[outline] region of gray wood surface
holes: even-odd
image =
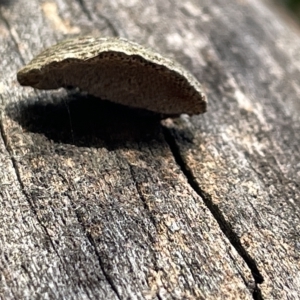
[[[300,210],[299,206],[300,158],[299,144],[300,121],[300,49],[299,28],[292,27],[280,14],[259,0],[228,1],[222,0],[158,1],[114,1],[70,0],[42,1],[0,1],[0,182],[0,299],[300,299]],[[208,112],[203,115],[162,120],[154,116],[104,102],[74,90],[40,91],[20,87],[16,80],[16,71],[43,49],[66,37],[89,33],[100,36],[121,36],[153,48],[177,60],[193,73],[203,85],[209,98]]]

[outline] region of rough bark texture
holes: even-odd
[[[299,30],[292,27],[275,11],[259,0],[229,1],[224,0],[156,1],[112,1],[72,0],[40,1],[11,0],[0,3],[0,223],[0,299],[300,299],[300,200],[299,196],[300,168],[299,134],[300,130],[300,57]],[[44,92],[20,87],[16,80],[16,71],[43,49],[64,38],[79,34],[91,34],[101,36],[121,36],[153,48],[176,59],[195,75],[205,88],[209,99],[208,112],[204,115],[163,120],[149,114],[108,103],[78,92],[61,90]]]

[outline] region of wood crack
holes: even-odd
[[[93,248],[103,274],[107,282],[108,283],[118,299],[122,299],[122,298],[119,293],[116,286],[113,281],[113,280],[110,275],[106,272],[104,264],[100,254],[99,253],[96,245],[93,238],[90,233],[86,230],[85,226],[82,224],[81,219],[79,215],[77,210],[72,201],[72,198],[68,196],[69,200],[74,211],[74,213],[85,234],[90,244]],[[71,183],[59,172],[59,176],[66,182],[69,184]],[[76,190],[76,189],[73,185],[73,189]]]
[[[0,118],[0,131],[4,144],[6,150],[9,155],[11,161],[14,169],[15,171],[17,182],[19,183],[21,192],[24,196],[30,207],[36,217],[38,223],[39,223],[45,234],[48,238],[53,249],[63,266],[62,260],[56,248],[54,243],[51,238],[46,228],[41,221],[34,206],[30,200],[30,198],[25,191],[25,188],[21,178],[21,175],[18,168],[17,163],[10,148],[8,144],[8,138],[5,132],[5,131],[2,120]],[[14,35],[11,31],[11,27],[10,27],[8,22],[5,17],[1,14],[1,17],[3,21],[8,29],[10,36],[14,43],[19,55],[21,61],[25,64],[25,62],[20,52],[19,48],[18,43]],[[64,267],[65,271],[67,270]]]
[[[118,291],[118,290],[113,280],[110,275],[106,272],[104,264],[102,259],[101,256],[98,251],[95,243],[94,240],[91,235],[87,232],[86,231],[86,235],[90,243],[93,247],[95,251],[100,266],[104,276],[106,280],[111,287],[117,298],[121,300],[122,298]],[[78,217],[76,211],[75,213],[78,219]]]
[[[134,173],[133,166],[130,164],[128,164],[130,172],[130,173],[135,184],[136,190],[142,202],[145,209],[148,213],[149,218],[156,229],[157,223],[155,219],[151,213],[151,211],[142,192],[136,180],[136,177]],[[153,243],[154,242],[152,237],[150,235],[149,237]]]
[[[136,177],[132,165],[128,163],[129,168],[131,176],[135,184],[136,190],[143,204],[145,210],[147,211],[149,218],[155,229],[157,228],[157,223],[154,217],[151,212],[151,211],[141,190],[136,180]],[[154,270],[158,272],[159,269],[157,265],[157,261],[156,258],[153,262],[154,266]],[[152,244],[156,243],[154,239],[149,232],[148,237]],[[161,295],[160,297],[159,293],[156,293],[156,297],[160,300],[162,300]],[[155,256],[155,251],[154,254]]]
[[[230,223],[226,221],[218,206],[213,203],[211,196],[200,188],[195,177],[190,169],[186,165],[182,157],[179,149],[171,133],[167,128],[163,128],[163,133],[173,155],[176,162],[185,176],[189,184],[193,189],[203,200],[205,204],[212,214],[219,225],[220,228],[231,244],[236,250],[243,259],[251,271],[253,277],[255,282],[255,287],[252,294],[254,300],[262,300],[262,295],[258,285],[264,281],[263,277],[258,269],[255,261],[247,252],[241,243],[238,237],[234,231]]]
[[[13,167],[15,171],[17,181],[20,185],[20,189],[25,198],[34,214],[39,224],[48,238],[53,249],[63,266],[62,260],[58,252],[53,241],[52,240],[50,235],[46,227],[39,218],[36,210],[25,190],[24,184],[23,184],[17,163],[8,144],[8,139],[3,126],[2,120],[0,120],[0,130],[1,134],[4,144],[6,150],[11,160]],[[67,270],[64,267],[65,271]]]

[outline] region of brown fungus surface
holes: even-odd
[[[96,38],[86,36],[63,41],[49,48],[36,57],[18,72],[17,77],[20,84],[24,86],[31,86],[38,89],[56,89],[62,87],[78,87],[94,96],[132,107],[141,108],[160,113],[174,115],[184,113],[192,115],[206,112],[206,99],[199,82],[192,75],[176,62],[135,43],[119,38]]]

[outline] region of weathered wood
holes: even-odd
[[[100,299],[260,299],[298,299],[300,294],[299,235],[299,150],[300,68],[298,35],[260,1],[229,2],[225,1],[157,1],[147,5],[137,1],[66,1],[46,2],[21,0],[8,2],[0,7],[0,41],[1,63],[0,94],[1,116],[0,161],[0,242],[0,296],[4,299]],[[16,71],[44,48],[67,36],[76,34],[119,35],[152,47],[176,58],[203,83],[209,97],[208,112],[204,115],[160,121],[156,116],[127,109],[72,91],[39,92],[19,86],[16,81]]]
[[[299,121],[300,101],[300,62],[299,57],[300,47],[298,35],[278,20],[271,28],[265,20],[273,20],[277,17],[259,4],[255,6],[245,6],[234,19],[240,25],[238,30],[232,20],[218,17],[218,12],[212,12],[211,17],[214,21],[202,27],[209,36],[217,54],[210,55],[208,74],[213,71],[214,77],[208,75],[210,83],[206,81],[209,90],[215,90],[216,81],[220,92],[212,93],[210,98],[211,108],[205,117],[172,125],[176,143],[175,150],[182,159],[182,164],[191,180],[216,216],[220,215],[223,229],[229,236],[233,230],[240,241],[236,244],[242,255],[247,254],[245,258],[249,265],[257,267],[264,281],[261,286],[262,293],[265,299],[298,299],[300,295],[299,228],[299,196],[300,126]],[[190,128],[192,144],[186,144],[178,132],[185,132]],[[226,14],[232,17],[236,10],[235,5],[227,5]],[[218,61],[220,57],[227,76],[222,75]],[[256,14],[260,14],[260,18],[248,19]],[[220,32],[219,28],[226,28],[226,33]],[[232,51],[224,50],[225,46]],[[225,104],[228,110],[224,111]]]

